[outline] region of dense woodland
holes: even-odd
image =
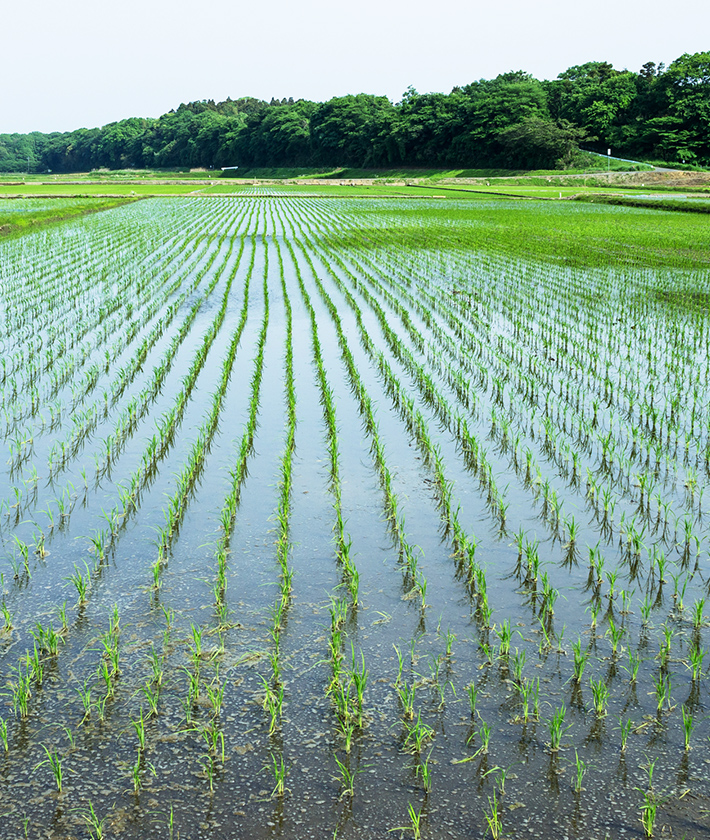
[[[352,166],[357,167],[466,167],[561,168],[572,165],[579,145],[604,152],[611,146],[614,155],[710,165],[710,52],[682,55],[667,67],[649,62],[638,72],[616,70],[607,62],[591,62],[570,68],[551,81],[540,81],[520,70],[455,88],[449,93],[419,93],[410,87],[396,105],[384,96],[362,94],[337,97],[322,103],[290,99],[263,101],[248,97],[216,103],[211,100],[183,104],[158,118],[131,118],[96,128],[49,134],[40,133],[0,135],[0,172],[68,172],[107,168]]]

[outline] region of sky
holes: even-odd
[[[448,91],[453,87],[513,70],[525,70],[539,79],[554,78],[568,67],[594,60],[610,61],[617,69],[637,70],[648,61],[668,63],[683,54],[710,50],[710,1],[686,0],[677,8],[655,0],[600,0],[583,4],[569,0],[431,0],[362,0],[345,3],[340,0],[201,0],[124,0],[120,3],[92,0],[36,0],[29,5],[0,0],[2,83],[0,87],[0,133],[66,131],[82,127],[92,127],[133,116],[157,117],[184,102],[203,99],[294,97],[323,101],[335,96],[364,92],[385,95],[396,103],[410,84],[419,92]]]

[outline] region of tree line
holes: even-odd
[[[455,88],[449,93],[419,93],[410,87],[397,104],[382,96],[361,94],[336,97],[322,103],[299,99],[264,101],[248,97],[217,102],[206,100],[184,104],[157,118],[130,118],[96,128],[60,133],[0,134],[0,172],[78,172],[99,168],[242,167],[329,167],[562,168],[573,165],[579,146],[604,152],[610,147],[619,156],[710,165],[710,52],[683,55],[668,66],[648,62],[637,72],[615,69],[608,62],[591,62],[569,68],[552,81],[541,81],[520,70]]]

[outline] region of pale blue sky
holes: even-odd
[[[335,95],[363,92],[382,94],[397,102],[409,84],[421,91],[449,91],[452,86],[522,68],[539,78],[554,78],[570,65],[605,59],[619,69],[637,70],[648,60],[668,63],[680,55],[710,49],[710,1],[687,0],[675,7],[655,0],[603,0],[581,4],[572,0],[502,0],[489,2],[453,0],[363,0],[346,4],[324,0],[252,0],[205,0],[200,4],[178,0],[128,0],[119,3],[91,0],[38,0],[26,5],[2,0],[1,17],[3,82],[0,94],[0,132],[53,131],[95,126],[130,116],[157,116],[183,102],[205,98],[222,99],[250,95],[269,100],[273,96],[323,100]]]

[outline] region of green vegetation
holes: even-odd
[[[593,61],[566,69],[553,81],[539,81],[521,70],[455,87],[450,93],[419,93],[410,87],[395,105],[387,97],[363,94],[336,97],[324,103],[290,99],[262,101],[249,97],[188,103],[155,119],[131,118],[97,128],[50,134],[0,135],[0,171],[23,173],[167,168],[176,171],[192,167],[210,170],[238,166],[246,177],[293,177],[303,175],[349,177],[348,168],[413,172],[435,168],[453,170],[530,170],[565,168],[606,168],[607,160],[595,160],[580,145],[605,156],[610,146],[617,157],[679,162],[684,166],[710,166],[709,82],[710,52],[681,55],[666,68],[648,61],[638,72],[617,71],[607,62]],[[620,163],[636,170],[636,164]]]
[[[405,836],[552,836],[581,816],[584,836],[672,832],[707,833],[708,817],[696,802],[710,795],[703,744],[707,744],[708,548],[710,231],[699,214],[559,200],[516,199],[428,184],[425,189],[378,183],[370,193],[346,186],[243,184],[226,196],[208,192],[130,202],[1,240],[0,435],[6,454],[0,474],[0,664],[0,748],[6,780],[0,785],[0,836],[14,837],[51,824],[57,836],[155,833],[216,838],[237,819],[243,836]],[[59,199],[8,199],[41,212]]]
[[[44,200],[40,199],[4,200],[0,198],[0,236],[27,231],[41,225],[68,220],[74,217],[109,209],[121,205],[122,201],[103,199],[86,199]]]

